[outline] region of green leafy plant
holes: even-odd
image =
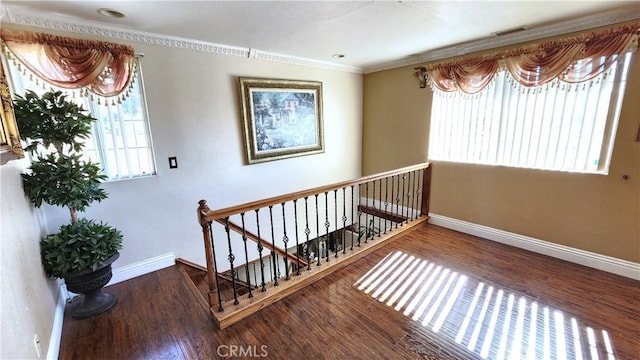
[[[42,143],[46,148],[53,144],[58,154],[63,154],[67,151],[75,151],[80,152],[84,147],[82,140],[87,139],[90,135],[92,123],[95,119],[85,112],[83,108],[77,104],[67,100],[65,95],[59,91],[49,91],[40,96],[28,89],[24,97],[17,95],[14,101],[14,109],[21,137],[30,139],[30,143],[24,150],[34,153]]]
[[[68,274],[88,270],[94,270],[122,248],[122,236],[121,232],[105,224],[77,217],[77,212],[82,212],[94,201],[100,202],[109,196],[99,185],[107,178],[101,172],[98,164],[80,159],[85,139],[89,136],[94,119],[80,106],[68,100],[61,91],[49,91],[40,96],[32,91],[27,91],[24,97],[17,95],[14,101],[14,110],[21,137],[29,144],[24,149],[34,157],[28,172],[22,175],[25,192],[36,207],[41,207],[43,203],[68,208],[71,219],[71,224],[61,226],[58,233],[49,235],[41,240],[41,256],[45,270],[49,276],[62,278]]]
[[[376,235],[380,234],[380,229],[374,225],[374,219],[370,219],[368,226],[364,226],[364,225],[359,227],[358,240],[360,240],[364,237],[367,239]]]
[[[41,253],[45,271],[49,276],[62,278],[69,274],[89,270],[96,270],[97,266],[115,254],[121,247],[122,237],[119,231],[104,224],[82,218],[75,223],[61,226],[58,233],[52,234],[41,240]]]

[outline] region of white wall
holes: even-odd
[[[359,177],[361,171],[362,75],[218,54],[136,43],[132,43],[136,51],[144,53],[142,64],[158,175],[150,178],[107,183],[104,187],[110,194],[109,199],[94,205],[85,213],[87,217],[105,221],[121,230],[124,235],[124,248],[114,267],[116,268],[170,252],[196,263],[204,264],[202,234],[196,218],[197,201],[206,199],[211,209],[216,209],[308,188]],[[323,85],[324,105],[325,153],[251,165],[245,164],[238,76],[322,81]],[[60,224],[68,222],[68,212],[49,206],[46,211],[50,231],[56,231]],[[179,169],[169,169],[167,159],[176,155]]]
[[[224,207],[361,176],[362,75],[146,44],[132,43],[137,52],[145,53],[142,62],[158,175],[148,178],[108,183],[103,186],[110,194],[109,199],[93,205],[84,215],[89,218],[105,221],[121,230],[124,235],[124,247],[114,267],[118,268],[172,252],[178,256],[204,265],[202,235],[196,216],[197,201],[206,199],[212,209]],[[2,321],[0,329],[0,359],[36,358],[33,336],[38,333],[44,353],[48,350],[58,292],[55,282],[46,278],[40,262],[38,241],[43,233],[30,203],[23,195],[20,174],[28,164],[23,160],[0,166],[1,201],[0,274]],[[325,153],[251,165],[245,165],[238,82],[239,76],[323,81],[324,104]],[[60,225],[69,221],[67,210],[44,206],[48,231],[55,232]],[[171,156],[177,156],[179,169],[169,169],[167,159]]]
[[[36,359],[37,355],[33,341],[35,333],[39,336],[42,352],[40,357],[45,358],[48,348],[52,329],[58,291],[55,281],[48,279],[44,273],[40,260],[39,245],[41,234],[41,228],[31,203],[25,196],[22,187],[20,174],[28,163],[24,160],[12,161],[0,167],[0,310],[1,314],[0,333],[0,359]]]

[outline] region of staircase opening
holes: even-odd
[[[353,262],[391,241],[399,234],[428,219],[431,167],[426,163],[369,176],[218,210],[210,210],[205,200],[201,200],[197,209],[204,242],[207,265],[205,270],[206,288],[205,296],[210,315],[219,328],[227,327],[240,320]]]

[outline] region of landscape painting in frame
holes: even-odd
[[[322,107],[322,83],[315,81],[286,80],[251,78],[240,78],[240,84],[242,100],[242,111],[247,159],[249,164],[286,158],[297,156],[315,154],[324,152]]]

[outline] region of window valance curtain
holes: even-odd
[[[48,83],[66,89],[80,89],[84,88],[100,96],[107,97],[118,96],[126,90],[134,77],[135,69],[135,58],[134,49],[130,46],[100,41],[77,39],[40,33],[2,29],[1,34],[2,39],[9,51],[8,56],[14,56],[33,73]]]
[[[437,63],[418,69],[427,74],[429,83],[434,90],[449,92],[461,91],[468,94],[474,94],[485,88],[493,79],[496,72],[506,69],[517,83],[527,87],[543,85],[555,79],[570,83],[576,83],[590,80],[607,70],[616,60],[618,55],[629,49],[637,49],[640,23],[634,23],[602,31],[505,51],[498,52],[483,56],[467,58],[451,62]]]

